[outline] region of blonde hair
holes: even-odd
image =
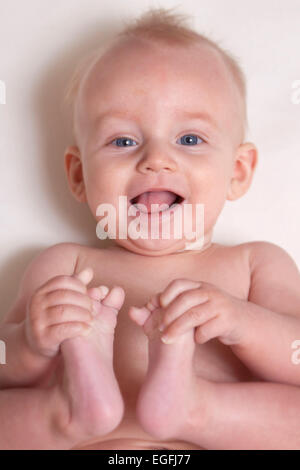
[[[169,9],[161,8],[150,8],[139,17],[124,22],[125,26],[121,32],[104,44],[94,50],[81,60],[75,70],[65,90],[64,99],[64,103],[71,108],[73,131],[75,136],[74,115],[74,108],[79,89],[84,76],[86,76],[93,66],[100,59],[103,54],[121,41],[128,38],[144,39],[154,43],[164,43],[171,46],[185,46],[199,44],[210,46],[220,54],[229,70],[240,94],[243,105],[244,135],[248,127],[246,100],[247,99],[246,78],[237,58],[214,41],[205,36],[191,29],[188,25],[188,16],[184,14],[171,12],[175,7]]]

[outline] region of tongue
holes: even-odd
[[[142,204],[146,206],[147,208],[147,212],[159,212],[160,208],[152,208],[152,211],[151,208],[151,204],[160,204],[158,205],[166,204],[169,206],[173,204],[175,201],[177,197],[174,193],[167,191],[153,191],[151,192],[145,192],[141,194],[141,195],[137,197],[135,204]],[[162,210],[166,210],[163,206]]]

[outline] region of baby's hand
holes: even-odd
[[[92,321],[96,312],[95,300],[90,296],[86,286],[91,280],[93,276],[93,272],[91,268],[87,268],[76,275],[71,276],[67,275],[60,275],[50,279],[36,290],[28,303],[25,322],[25,333],[28,344],[32,351],[47,357],[52,357],[57,354],[60,345],[64,340],[78,336],[86,335],[90,332]]]
[[[200,344],[204,344],[211,339],[218,338],[224,345],[239,344],[243,335],[246,315],[247,313],[247,301],[236,298],[212,284],[204,282],[195,283],[195,287],[191,288],[191,280],[182,279],[178,279],[171,282],[163,292],[158,295],[159,300],[161,307],[161,318],[159,330],[163,332],[162,341],[168,344],[175,342],[178,337],[189,330],[195,327],[195,341]]]

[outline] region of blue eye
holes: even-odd
[[[188,135],[185,135],[180,138],[180,142],[184,145],[197,145],[197,139],[200,139],[201,142],[200,143],[205,141],[203,139],[196,135],[190,134],[186,134]]]
[[[131,146],[130,143],[131,142],[136,142],[132,139],[127,137],[121,137],[116,139],[115,139],[111,142],[113,145],[114,141],[118,147],[127,147]],[[136,145],[136,144],[137,143],[133,144]]]
[[[192,134],[186,134],[180,138],[180,143],[184,145],[190,146],[194,146],[205,141],[200,137],[196,135]],[[125,147],[136,146],[137,144],[133,139],[126,137],[121,137],[114,139],[110,144],[114,144],[119,147]]]

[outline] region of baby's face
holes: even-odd
[[[238,183],[232,181],[237,174],[242,181],[241,168],[237,162],[243,137],[242,102],[233,79],[217,52],[207,46],[177,47],[154,47],[131,40],[105,55],[92,70],[83,82],[76,104],[76,122],[78,142],[78,153],[68,157],[70,166],[76,169],[82,163],[84,194],[81,199],[87,201],[97,222],[103,217],[95,215],[99,204],[108,203],[119,208],[119,196],[126,196],[129,208],[131,199],[154,188],[163,190],[151,196],[144,195],[134,201],[140,203],[174,203],[177,194],[184,199],[183,204],[203,204],[205,241],[209,243],[216,220],[227,199],[234,199],[242,194],[232,187]],[[118,238],[120,218],[117,211],[117,243],[134,252],[147,255],[164,255],[183,249],[188,240],[184,237],[176,239],[172,230],[169,239],[162,239],[161,232],[158,239],[151,239],[150,225],[147,239]],[[196,211],[192,210],[193,228],[196,231]],[[129,215],[126,220],[128,225],[137,216]]]

